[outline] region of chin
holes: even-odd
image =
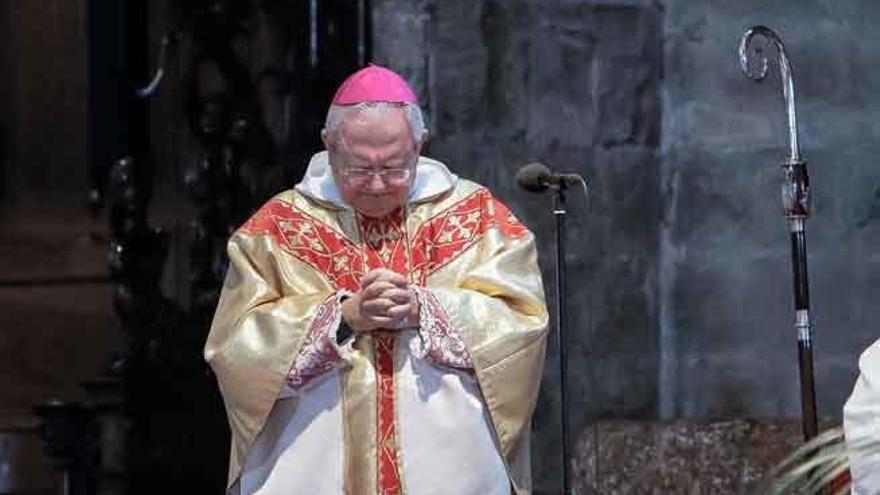
[[[391,199],[386,197],[369,200],[364,200],[354,203],[353,205],[358,212],[369,217],[381,217],[393,212],[401,207],[402,202],[396,199]]]
[[[382,217],[392,212],[398,208],[396,204],[395,206],[389,208],[371,207],[354,207],[358,212],[363,215],[376,218]]]

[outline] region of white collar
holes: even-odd
[[[294,188],[301,193],[317,200],[326,201],[347,209],[351,208],[341,197],[335,183],[329,163],[327,151],[322,151],[313,155],[303,178]],[[416,168],[416,176],[409,197],[409,203],[424,201],[442,194],[452,189],[459,178],[447,168],[443,163],[420,155]]]

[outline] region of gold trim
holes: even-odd
[[[351,361],[351,368],[344,375],[342,391],[345,447],[345,493],[351,495],[374,495],[378,488],[376,476],[377,470],[376,459],[376,384],[372,336],[362,334],[358,334],[354,344],[355,352]]]

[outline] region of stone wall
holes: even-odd
[[[556,168],[580,173],[590,178],[590,200],[574,189],[568,197],[569,248],[567,258],[571,270],[569,332],[571,418],[574,432],[598,417],[641,417],[654,415],[657,407],[656,273],[660,212],[658,153],[661,114],[658,85],[662,70],[662,11],[655,6],[595,5],[587,2],[467,1],[414,3],[387,0],[374,3],[375,60],[398,69],[413,82],[428,113],[432,138],[428,153],[448,164],[455,172],[485,184],[537,232],[548,297],[553,298],[553,219],[549,197],[524,195],[515,184],[515,171],[527,161],[540,160]],[[557,343],[551,338],[542,394],[534,425],[536,486],[552,486],[559,468],[559,401]],[[618,35],[620,28],[634,34],[624,39]]]
[[[758,2],[636,1],[422,1],[376,0],[374,6],[375,60],[399,70],[413,82],[428,111],[433,139],[429,151],[459,173],[485,183],[537,232],[548,295],[552,299],[553,230],[548,198],[530,196],[516,189],[513,176],[520,165],[534,159],[587,176],[592,184],[589,202],[570,195],[569,389],[574,437],[601,419],[704,418],[762,416],[798,418],[800,413],[788,239],[779,201],[780,167],[787,141],[779,81],[775,73],[759,86],[741,74],[735,52],[744,29],[758,22],[776,28],[788,43],[796,78],[803,150],[812,174],[815,202],[808,237],[816,349],[816,373],[820,414],[837,416],[854,380],[858,353],[879,335],[872,326],[879,268],[871,246],[876,245],[880,170],[873,166],[878,130],[875,122],[878,44],[873,26],[880,17],[880,7],[865,1]],[[536,487],[552,490],[558,466],[558,367],[555,342],[551,342],[542,394],[534,425]]]
[[[736,419],[719,421],[680,420],[667,422],[635,421],[599,421],[586,430],[577,445],[572,476],[574,493],[694,494],[735,494],[756,493],[772,470],[802,443],[800,423],[793,420],[772,420]],[[831,422],[823,421],[822,430],[835,426]],[[537,493],[559,493],[554,491],[538,489]]]
[[[778,74],[757,85],[743,77],[734,54],[742,32],[758,22],[775,28],[786,42],[794,71],[802,147],[811,175],[815,206],[807,227],[816,355],[819,412],[837,416],[854,382],[858,353],[880,335],[876,325],[880,269],[875,251],[880,230],[877,220],[880,174],[875,162],[878,151],[879,74],[874,68],[880,58],[880,38],[873,26],[880,17],[880,5],[868,1],[744,2],[698,2],[668,1],[666,11],[663,158],[662,179],[664,210],[661,250],[660,297],[664,308],[659,327],[662,348],[660,402],[663,416],[771,415],[797,417],[800,413],[788,238],[781,212],[779,163],[786,157],[787,133]]]

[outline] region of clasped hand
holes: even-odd
[[[343,317],[348,325],[355,331],[364,332],[380,329],[396,329],[412,326],[418,321],[418,300],[409,286],[408,280],[402,275],[387,269],[375,269],[368,272],[361,281],[361,289],[342,303],[342,309]]]

